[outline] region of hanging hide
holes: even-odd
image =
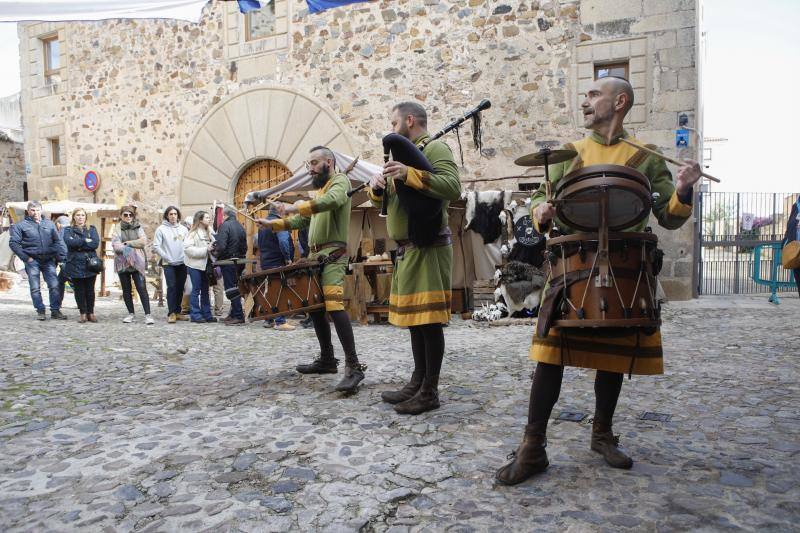
[[[468,222],[466,229],[474,231],[478,233],[482,236],[484,244],[495,242],[500,236],[502,232],[502,223],[499,217],[504,208],[504,195],[503,191],[489,191],[485,192],[473,192],[474,214],[470,212],[472,207],[468,205],[468,213],[474,215]]]

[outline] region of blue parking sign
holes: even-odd
[[[680,148],[683,147],[688,147],[689,145],[690,134],[689,130],[683,129],[677,129],[676,132],[676,147]]]

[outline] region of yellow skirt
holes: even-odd
[[[534,335],[529,353],[530,359],[551,364],[595,369],[626,374],[650,375],[663,374],[663,351],[660,331],[647,335],[643,333],[638,334],[629,330],[604,330],[599,328],[567,329],[552,327],[547,338],[540,338]]]

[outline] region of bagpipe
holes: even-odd
[[[408,186],[401,180],[394,180],[394,189],[401,206],[408,215],[408,227],[409,239],[415,246],[422,247],[432,245],[439,233],[443,201],[429,196]],[[480,112],[491,107],[489,99],[484,99],[473,109],[448,124],[432,136],[425,144],[418,146],[402,135],[391,133],[383,137],[384,162],[391,160],[400,162],[409,167],[425,172],[434,172],[433,167],[423,153],[424,148],[429,143],[458,128],[462,123],[471,118],[473,119],[473,136],[477,148],[480,149]],[[369,185],[365,183],[346,193],[351,196]],[[381,207],[381,216],[386,216],[387,202],[385,197]],[[373,191],[376,196],[386,195],[386,189]]]

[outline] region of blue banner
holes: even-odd
[[[369,0],[306,0],[310,14],[317,13],[326,10],[349,4],[368,1]]]
[[[240,12],[244,14],[261,9],[264,6],[269,3],[269,0],[238,0]]]

